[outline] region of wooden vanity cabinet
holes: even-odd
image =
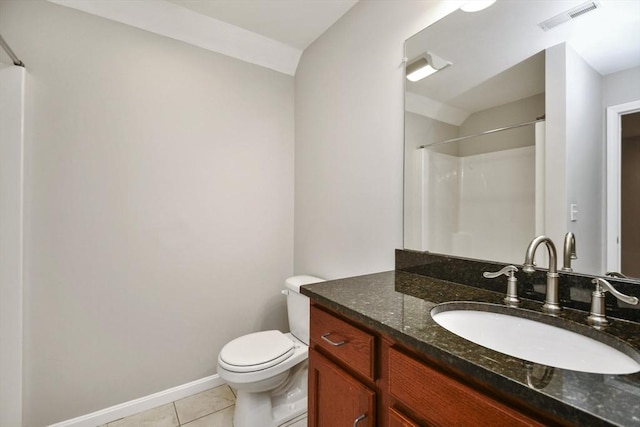
[[[389,368],[388,372],[389,382],[388,392],[397,404],[409,409],[416,417],[407,424],[399,424],[400,426],[407,425],[469,425],[478,426],[482,425],[499,426],[543,426],[539,422],[452,378],[431,366],[416,359],[395,348],[389,348]]]
[[[388,427],[419,427],[419,425],[397,410],[392,407],[388,409]]]
[[[373,335],[312,305],[311,310],[309,364],[309,382],[308,423],[309,427],[335,427],[339,426],[376,427],[376,403],[374,359],[375,339]]]
[[[365,427],[375,427],[375,420],[376,396],[375,392],[352,376],[343,369],[314,350],[310,348],[309,361],[309,400],[308,423],[310,427],[352,426]]]
[[[541,413],[539,421],[457,378],[414,354],[388,337],[369,330],[365,327],[332,312],[314,303],[311,308],[309,370],[309,408],[308,419],[310,427],[366,426],[403,427],[436,426],[538,426],[554,424]],[[358,417],[363,417],[358,423],[354,424]]]

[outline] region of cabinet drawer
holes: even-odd
[[[393,408],[389,408],[389,418],[388,427],[419,427],[419,425],[415,423],[407,417],[397,411]]]
[[[506,406],[461,383],[409,356],[391,348],[389,352],[389,391],[392,396],[414,411],[430,425],[482,425],[505,426],[542,426],[538,422],[513,409]]]
[[[374,347],[374,337],[367,333],[313,306],[311,306],[310,339],[315,347],[323,349],[325,353],[329,354],[343,363],[347,367],[368,379],[374,381],[374,365],[373,361]]]

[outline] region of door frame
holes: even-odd
[[[621,175],[621,116],[640,111],[640,100],[611,106],[606,109],[606,255],[606,271],[621,272],[621,247],[620,243],[621,225],[620,219],[621,201]]]

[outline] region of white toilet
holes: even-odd
[[[231,341],[224,346],[219,354],[217,372],[228,385],[237,390],[237,398],[233,421],[235,427],[276,427],[306,412],[307,408],[307,388],[309,329],[309,298],[300,294],[300,286],[324,281],[316,276],[293,276],[285,281],[286,289],[282,291],[287,297],[287,305],[290,333],[283,333],[277,330],[263,331],[242,336]]]

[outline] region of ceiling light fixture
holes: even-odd
[[[487,8],[493,4],[497,0],[472,0],[468,1],[461,6],[460,9],[465,12],[475,12],[483,10]]]
[[[406,75],[407,79],[413,82],[416,82],[453,64],[429,52],[427,52],[416,58],[406,66]]]

